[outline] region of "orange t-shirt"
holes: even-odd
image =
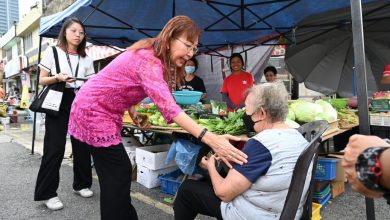
[[[245,97],[244,95],[247,89],[251,88],[254,84],[254,80],[253,75],[247,72],[242,72],[238,74],[232,74],[227,77],[224,81],[222,86],[221,93],[227,93],[230,100],[237,106],[243,103]],[[228,107],[228,111],[233,111],[233,110]]]

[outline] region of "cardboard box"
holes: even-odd
[[[160,183],[159,176],[166,174],[177,169],[178,169],[177,166],[165,168],[164,169],[154,170],[148,169],[148,168],[138,164],[137,167],[137,182],[148,188],[152,188],[160,186]]]
[[[136,148],[136,162],[137,164],[145,167],[152,170],[158,170],[169,167],[176,166],[175,161],[171,160],[169,164],[165,164],[165,160],[167,156],[170,146],[169,144],[165,144],[163,145],[155,145],[146,147]]]
[[[336,172],[336,176],[334,180],[335,181],[341,181],[346,182],[347,180],[345,174],[344,168],[342,167],[341,163],[343,156],[344,155],[334,154],[329,154],[328,153],[327,158],[337,159]]]
[[[344,181],[332,181],[331,184],[331,192],[332,198],[334,198],[342,194],[345,190],[345,185]]]

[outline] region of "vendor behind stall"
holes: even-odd
[[[253,75],[247,72],[243,71],[244,62],[242,56],[238,53],[234,53],[230,58],[230,64],[231,74],[224,80],[221,91],[222,95],[222,100],[227,103],[227,107],[229,112],[231,112],[237,109],[244,107],[245,94],[246,90],[252,87],[254,82]]]
[[[277,78],[277,71],[275,67],[273,66],[267,66],[264,70],[264,75],[267,82],[275,82]]]
[[[198,61],[193,57],[187,61],[185,65],[185,69],[184,69],[186,74],[184,80],[184,82],[179,86],[178,90],[197,91],[202,92],[203,94],[201,98],[202,101],[206,96],[206,89],[203,80],[195,74],[198,68]]]

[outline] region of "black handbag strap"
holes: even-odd
[[[56,70],[57,74],[61,72],[59,63],[58,54],[55,46],[52,46],[53,53],[55,62]]]
[[[55,46],[52,46],[53,53],[56,67],[57,74],[61,72],[58,58],[58,54]],[[47,88],[49,86],[44,86],[44,87],[38,94],[35,98],[36,99],[38,99],[43,93]],[[51,71],[49,72],[50,76],[54,76],[53,75]]]

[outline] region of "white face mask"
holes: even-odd
[[[193,74],[195,71],[195,66],[185,66],[185,70],[186,74]]]

